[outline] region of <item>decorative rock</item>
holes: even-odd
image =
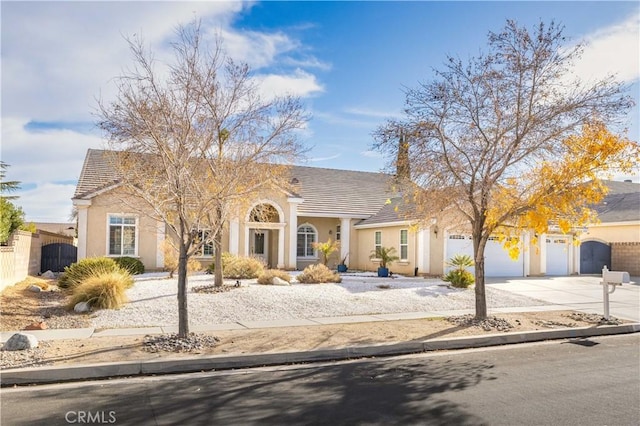
[[[48,328],[47,324],[43,321],[39,321],[41,322],[33,322],[23,329],[26,330],[43,330],[48,329]]]
[[[272,283],[273,285],[288,286],[290,285],[290,283],[278,277],[273,277],[272,279]]]
[[[88,303],[89,302],[78,302],[74,307],[74,312],[79,313],[85,313],[90,311],[90,307]]]
[[[44,278],[51,279],[55,278],[55,274],[50,270],[49,270],[45,272],[41,275]]]
[[[38,347],[38,341],[34,335],[21,333],[16,333],[7,340],[3,346],[2,350],[9,351],[15,351],[32,349]]]
[[[28,288],[29,291],[38,293],[42,291],[42,288],[36,285],[30,285]]]

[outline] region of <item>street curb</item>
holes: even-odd
[[[579,338],[640,332],[640,322],[621,325],[573,328],[509,333],[419,341],[414,341],[367,346],[356,346],[343,348],[269,354],[256,354],[233,356],[221,355],[164,360],[152,360],[46,367],[11,369],[0,372],[1,386],[56,383],[130,376],[186,373],[205,371],[224,370],[304,363],[336,361],[368,357],[404,355],[431,351],[475,348],[560,339]]]

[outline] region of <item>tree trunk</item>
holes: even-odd
[[[214,240],[215,255],[214,282],[214,287],[221,287],[223,284],[223,276],[222,253],[223,227],[221,221],[222,223],[222,212],[219,206],[216,210],[216,225],[218,228],[218,232],[215,233]]]
[[[487,308],[485,286],[485,266],[484,255],[487,239],[483,237],[481,233],[474,232],[473,235],[474,257],[475,269],[475,310],[476,312],[475,317],[478,319],[485,319],[487,316]]]
[[[215,234],[214,240],[214,247],[215,249],[214,254],[215,258],[214,279],[214,287],[221,287],[223,284],[223,276],[222,253],[222,232],[220,231]]]
[[[178,277],[178,299],[179,327],[178,334],[180,338],[186,338],[189,333],[188,308],[187,303],[187,263],[188,261],[186,244],[184,242],[181,237],[179,252]]]

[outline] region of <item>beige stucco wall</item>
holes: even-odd
[[[595,240],[609,243],[614,242],[640,242],[640,222],[631,222],[623,223],[609,224],[602,224],[590,226],[587,230],[580,235],[580,240],[583,241]]]
[[[317,232],[317,242],[327,242],[329,238],[335,241],[336,239],[337,226],[340,225],[340,220],[336,218],[323,218],[315,217],[299,216],[297,222],[298,228],[304,224],[309,224],[315,228]],[[321,262],[321,256],[310,258],[297,258],[297,269],[302,270],[308,265]],[[327,266],[330,268],[335,269],[340,260],[340,252],[336,251],[330,258]]]
[[[146,270],[157,270],[157,263],[158,227],[157,222],[135,208],[129,203],[124,202],[122,197],[116,189],[97,196],[92,199],[92,203],[87,213],[87,234],[86,257],[106,256],[108,252],[107,242],[108,234],[108,214],[121,214],[132,215],[138,217],[137,238],[137,256],[143,263]]]
[[[404,225],[398,226],[389,226],[373,228],[357,229],[356,237],[359,241],[359,245],[357,253],[358,264],[354,268],[370,271],[376,271],[379,266],[379,262],[368,258],[375,247],[375,232],[381,232],[381,242],[383,247],[392,247],[396,249],[396,255],[400,257],[400,230],[408,230],[408,247],[407,260],[396,261],[389,265],[389,269],[394,273],[406,275],[414,275],[414,269],[417,265],[416,261],[417,233],[409,228],[411,227]]]

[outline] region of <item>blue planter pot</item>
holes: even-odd
[[[377,271],[378,277],[388,277],[389,275],[389,270],[390,269],[386,268],[379,267]]]
[[[347,266],[343,264],[339,264],[338,266],[337,264],[337,271],[342,273],[347,272],[348,268]]]

